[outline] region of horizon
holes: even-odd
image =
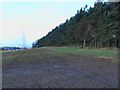
[[[92,7],[93,7],[95,2],[6,2],[2,3],[2,16],[0,17],[2,20],[2,39],[0,42],[0,47],[8,46],[17,47],[32,47],[32,43],[41,38],[47,34],[53,29],[57,26],[58,26],[63,23],[68,19],[70,19],[70,17],[75,16],[76,13],[77,15],[77,10],[81,10],[80,9],[85,7],[85,5],[87,5],[89,10],[90,5]],[[25,44],[23,46],[23,42],[27,44]],[[23,36],[23,32],[25,33]],[[8,32],[9,30],[9,34]]]

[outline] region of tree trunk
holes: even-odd
[[[95,41],[95,48],[97,48],[97,43]]]
[[[108,39],[108,43],[107,47],[109,48],[109,41]]]
[[[83,47],[84,49],[86,46],[86,41],[84,36]]]

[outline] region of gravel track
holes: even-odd
[[[9,63],[4,62],[10,59],[6,59],[9,54],[9,51],[7,55],[3,53],[3,57],[4,57],[2,61],[3,61],[3,76],[2,87],[5,88],[117,88],[118,86],[118,64],[117,60],[110,59],[106,59],[83,55],[72,54],[68,53],[64,53],[56,51],[49,49],[43,48],[39,48],[41,49],[35,49],[16,51],[16,53],[12,53],[11,56],[12,57]]]

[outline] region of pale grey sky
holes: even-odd
[[[86,4],[93,7],[94,3],[95,2],[4,2],[3,4],[3,1],[0,5],[2,5],[0,9],[1,13],[0,11],[0,18],[2,21],[0,22],[2,31],[2,42],[0,39],[0,46],[18,46],[22,47],[23,43],[22,45],[23,31],[25,32],[26,40],[26,46],[29,47],[33,44],[32,43],[38,39],[42,38],[44,36],[50,31],[60,24],[63,23],[68,19],[73,16],[78,12],[76,11],[81,9],[80,8],[85,6]]]

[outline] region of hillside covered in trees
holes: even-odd
[[[87,5],[83,8],[80,9],[76,15],[72,17],[64,23],[57,26],[50,32],[44,37],[36,41],[33,45],[33,47],[51,46],[64,46],[77,45],[80,47],[91,47],[102,48],[111,47],[118,48],[120,44],[119,40],[120,40],[119,34],[120,32],[120,2],[97,2],[96,4],[95,2],[93,9],[91,6],[88,10],[87,7]]]

